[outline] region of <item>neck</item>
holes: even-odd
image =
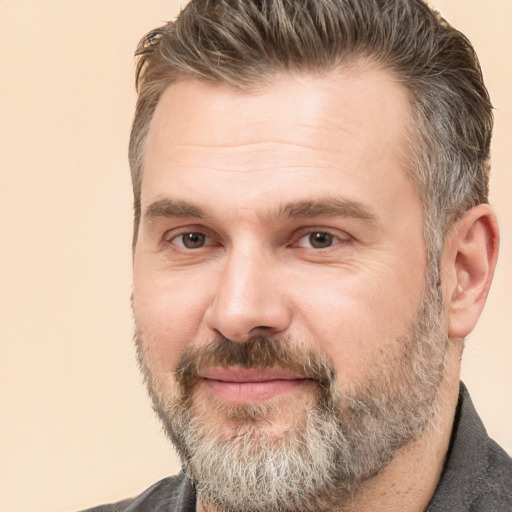
[[[460,371],[461,344],[455,340],[451,340],[446,359],[445,376],[439,389],[438,400],[438,412],[431,420],[421,437],[403,447],[385,469],[362,485],[353,498],[341,507],[328,512],[372,512],[376,510],[384,510],[388,512],[423,512],[432,498],[442,473],[452,431],[455,411],[458,399]],[[198,502],[197,512],[224,512]]]

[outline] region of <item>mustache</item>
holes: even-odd
[[[189,347],[182,355],[175,370],[175,377],[183,392],[189,391],[195,383],[201,371],[217,366],[263,369],[284,369],[297,376],[307,378],[316,381],[323,389],[328,389],[334,381],[336,374],[332,364],[326,356],[315,350],[300,348],[293,344],[290,339],[261,336],[254,336],[242,341],[233,341],[224,337],[220,337],[204,346]]]

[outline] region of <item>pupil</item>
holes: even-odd
[[[185,247],[190,248],[198,248],[204,245],[205,239],[205,235],[200,233],[188,233],[184,235],[183,236],[183,243]]]
[[[329,247],[332,243],[332,236],[327,233],[320,232],[310,234],[310,241],[311,245],[315,248],[322,248]]]

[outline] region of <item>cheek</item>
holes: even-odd
[[[147,361],[151,368],[153,373],[166,373],[174,371],[178,361],[186,347],[192,342],[198,339],[201,334],[200,329],[206,305],[204,289],[200,287],[198,283],[191,283],[189,278],[182,276],[170,275],[163,272],[158,275],[134,272],[134,312],[137,328],[141,336]]]
[[[422,298],[423,280],[417,278],[414,286],[408,285],[407,280],[400,280],[388,271],[389,278],[385,279],[384,268],[379,272],[346,274],[341,277],[323,280],[325,286],[317,286],[303,288],[306,292],[300,297],[301,305],[297,309],[301,317],[300,323],[306,328],[305,336],[330,358],[340,379],[341,388],[365,378],[369,368],[385,362],[385,355],[398,350],[397,340],[406,333]]]

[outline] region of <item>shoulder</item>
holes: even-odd
[[[116,503],[98,506],[82,512],[167,512],[170,510],[174,510],[182,512],[193,512],[195,509],[195,497],[193,489],[183,473],[172,477],[166,478],[156,483],[136,497],[124,500]]]
[[[512,511],[512,458],[498,445],[491,439],[487,439],[487,446],[486,468],[480,483],[480,487],[478,495],[471,507],[470,512],[493,512]]]
[[[444,471],[428,510],[430,512],[444,512],[448,510],[455,512],[499,512],[512,511],[512,459],[497,443],[490,439],[475,409],[468,392],[461,382],[461,390],[453,428],[451,444],[445,464]]]

